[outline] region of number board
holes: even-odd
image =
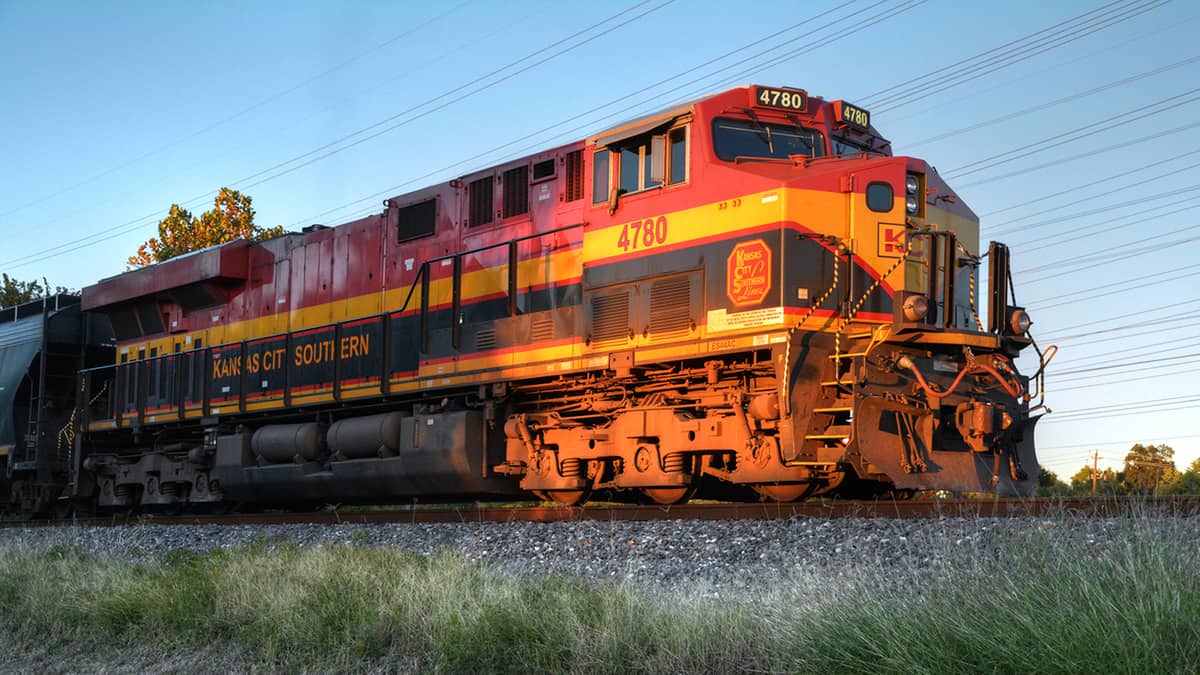
[[[840,123],[844,123],[859,129],[867,130],[870,126],[870,113],[864,109],[858,107],[843,101],[834,101],[835,117],[836,121]]]
[[[807,108],[807,93],[799,90],[788,90],[766,87],[756,87],[753,91],[755,105],[802,112]]]

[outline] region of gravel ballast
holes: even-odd
[[[617,581],[660,590],[681,590],[711,593],[768,586],[783,573],[835,578],[867,568],[904,574],[935,572],[949,564],[982,557],[997,558],[1028,537],[1050,535],[1055,541],[1073,541],[1088,548],[1121,545],[1130,524],[1125,518],[1048,517],[1044,518],[826,519],[708,521],[599,522],[342,525],[147,525],[119,527],[10,528],[0,530],[0,547],[40,550],[55,546],[72,546],[87,553],[140,562],[179,549],[201,552],[253,543],[270,546],[285,542],[301,547],[332,545],[387,547],[428,555],[449,550],[502,572],[524,575],[552,574],[580,579]],[[1200,517],[1140,519],[1138,527],[1153,527],[1165,537],[1183,541],[1200,539]]]

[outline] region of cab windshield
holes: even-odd
[[[815,130],[796,126],[750,120],[720,118],[714,121],[713,136],[714,150],[721,160],[734,161],[740,158],[771,158],[786,159],[797,156],[809,158],[823,157],[826,153],[823,134]]]

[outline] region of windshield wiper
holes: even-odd
[[[752,109],[744,109],[750,119],[759,130],[764,133],[768,147],[768,151],[773,155],[774,153],[773,144],[771,136],[770,128],[762,124]]]

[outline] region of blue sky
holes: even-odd
[[[1048,383],[1049,415],[1037,429],[1042,461],[1063,476],[1072,474],[1098,449],[1102,464],[1118,464],[1132,442],[1167,442],[1182,469],[1200,454],[1200,427],[1196,423],[1200,353],[1200,122],[1200,6],[1189,2],[967,2],[900,0],[722,3],[693,0],[578,3],[454,0],[438,3],[360,2],[0,2],[0,237],[0,271],[78,288],[119,271],[173,202],[203,212],[217,188],[229,185],[252,195],[261,225],[336,224],[378,209],[383,197],[454,177],[517,155],[579,138],[617,121],[710,91],[750,82],[791,86],[864,105],[896,151],[930,160],[983,218],[983,236],[1012,244],[1018,298],[1030,308],[1040,345],[1060,344]]]

